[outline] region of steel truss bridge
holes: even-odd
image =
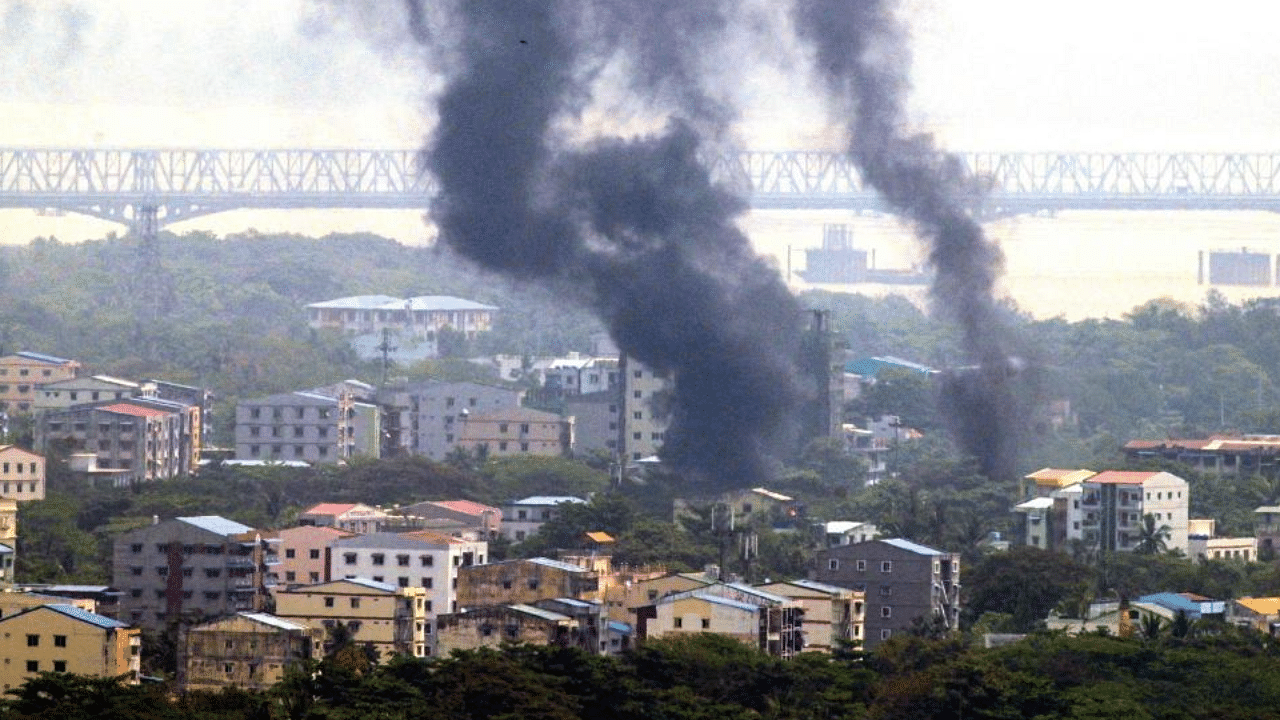
[[[79,213],[129,225],[143,237],[154,236],[160,226],[207,214],[231,210],[321,208],[426,209],[434,192],[434,180],[419,171],[417,150],[162,149],[0,149],[0,208],[27,208]],[[990,218],[1014,214],[1074,210],[1280,210],[1280,153],[1041,153],[960,153],[955,156],[988,190],[971,208],[977,217]],[[893,212],[862,181],[849,159],[838,152],[709,152],[704,160],[716,179],[741,192],[756,209],[840,209],[861,212]]]

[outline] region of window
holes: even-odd
[[[892,608],[889,606],[885,606],[881,608],[881,618],[890,618],[892,615]]]
[[[888,585],[880,585],[880,596],[888,596],[892,594],[892,586]]]
[[[309,575],[309,582],[316,583],[320,582],[320,574],[317,572],[310,572]]]
[[[360,598],[352,597],[350,600],[350,607],[353,609],[358,609],[360,606]]]
[[[678,616],[674,618],[674,628],[682,628],[683,624],[682,621],[682,617]]]
[[[372,577],[372,580],[379,583],[384,582],[384,576],[378,575]]]
[[[139,566],[135,566],[130,568],[131,574],[135,576],[141,576],[143,573],[143,568]]]
[[[211,578],[215,578],[219,577],[221,571],[220,568],[206,568],[205,571],[206,577]]]
[[[828,559],[828,569],[831,571],[839,571],[839,559]]]
[[[421,585],[423,588],[430,589],[433,587],[433,579],[430,577],[425,577],[425,576],[421,578]]]
[[[880,633],[880,640],[887,640],[890,638],[892,630],[887,629],[882,629]]]
[[[286,571],[286,582],[296,582],[296,571]]]
[[[344,562],[348,565],[352,565],[356,564],[357,560],[357,554],[353,552],[344,553]]]
[[[704,629],[710,629],[710,618],[701,618],[701,627]]]
[[[882,561],[881,566],[881,573],[887,573],[892,572],[892,561]]]
[[[66,662],[62,660],[54,660],[53,663],[53,671],[59,673],[66,672]]]
[[[409,566],[410,562],[410,556],[407,554],[400,554],[396,556],[397,565],[404,567]]]
[[[39,662],[35,660],[28,660],[26,663],[27,672],[39,672]]]
[[[398,586],[404,588],[409,587],[409,577],[398,577]]]
[[[385,564],[385,554],[381,553],[375,553],[371,555],[372,564],[376,566],[381,566]]]
[[[309,558],[314,560],[320,558],[320,549],[309,549]]]
[[[324,607],[329,608],[334,607],[334,598],[327,596],[324,599]]]
[[[867,564],[865,560],[856,560],[856,570],[860,572],[865,572]]]
[[[39,643],[40,637],[38,634],[26,634],[26,645],[29,647],[35,647],[39,646],[40,642]]]
[[[291,559],[295,558],[296,554],[296,550],[293,548],[285,548],[285,557]]]
[[[423,567],[429,567],[433,566],[433,557],[429,555],[420,555],[420,565]]]

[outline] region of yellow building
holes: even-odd
[[[20,352],[0,358],[0,412],[11,412],[28,413],[32,410],[38,385],[74,378],[80,367],[79,362],[33,352]]]
[[[1023,477],[1020,485],[1019,496],[1022,500],[1039,497],[1048,497],[1055,491],[1084,481],[1097,474],[1095,471],[1084,469],[1073,469],[1043,468]]]
[[[532,603],[538,600],[563,597],[595,600],[599,599],[601,574],[594,568],[587,568],[566,562],[539,557],[468,566],[458,568],[457,607],[463,609],[517,603]]]
[[[192,627],[184,633],[180,649],[178,686],[181,691],[200,690],[216,691],[232,686],[248,689],[265,690],[282,680],[289,665],[322,655],[325,632],[323,628],[310,626],[264,613],[242,612],[235,615]]]
[[[755,587],[799,603],[804,612],[803,631],[805,640],[803,649],[807,652],[832,652],[842,642],[862,644],[865,616],[865,592],[802,579],[762,584]]]
[[[573,447],[574,419],[530,408],[516,407],[495,409],[486,412],[462,414],[456,446],[477,451],[483,450],[490,457],[517,455],[559,456],[567,455]]]
[[[313,627],[334,628],[339,622],[351,630],[353,640],[360,644],[370,644],[379,654],[380,661],[387,661],[394,655],[425,657],[426,651],[427,616],[425,606],[426,590],[420,587],[400,587],[363,578],[348,578],[293,588],[276,593],[276,616]]]
[[[45,496],[45,461],[42,456],[12,445],[0,446],[0,497],[18,501],[43,500]]]
[[[637,618],[636,613],[637,608],[653,604],[664,596],[708,586],[716,582],[715,578],[703,573],[670,573],[654,577],[634,580],[630,582],[614,584],[609,587],[605,599],[610,619],[615,621],[634,624]]]
[[[141,633],[138,629],[68,604],[51,604],[34,607],[0,619],[0,684],[6,690],[20,686],[28,679],[44,671],[63,672],[95,677],[111,677],[128,676],[131,682],[136,682],[140,666]]]
[[[0,618],[4,618],[41,605],[58,604],[71,605],[87,612],[94,613],[96,609],[96,602],[92,599],[85,598],[73,599],[36,592],[24,591],[2,591],[0,595]]]

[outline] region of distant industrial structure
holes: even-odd
[[[1246,247],[1237,250],[1219,250],[1199,253],[1198,264],[1198,283],[1203,284],[1265,287],[1280,284],[1280,256],[1277,256],[1274,273],[1271,254],[1253,251]]]
[[[876,269],[875,250],[858,249],[854,244],[852,227],[842,224],[828,224],[823,226],[823,239],[821,248],[810,248],[806,250],[806,268],[798,273],[806,282],[840,284],[873,283],[900,284],[926,284],[929,280],[929,275],[916,269]]]

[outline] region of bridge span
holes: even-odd
[[[145,235],[166,224],[226,210],[321,208],[426,209],[435,190],[434,180],[420,172],[416,150],[308,149],[104,149],[0,148],[0,208],[27,208],[75,212],[130,225]],[[1024,213],[1076,210],[1280,210],[1280,153],[987,153],[958,153],[954,156],[988,191],[972,202],[975,215],[988,218]],[[891,212],[876,193],[864,184],[852,162],[841,153],[814,151],[708,153],[704,159],[716,179],[740,191],[756,209],[837,209],[871,212]]]

